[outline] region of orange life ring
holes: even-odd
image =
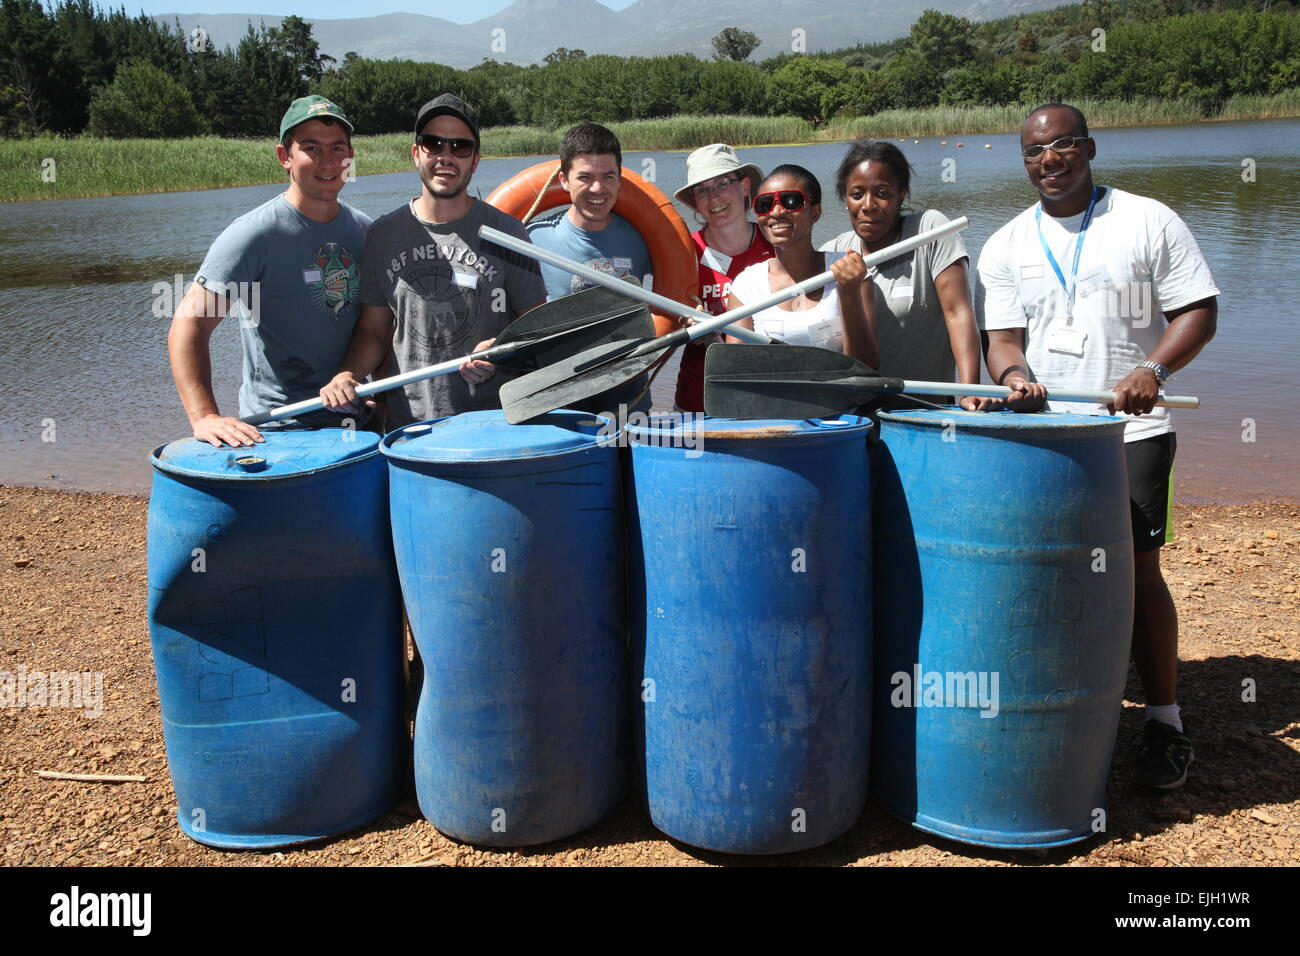
[[[699,270],[696,250],[685,222],[677,212],[671,200],[652,183],[626,168],[621,168],[622,184],[614,211],[633,226],[646,244],[651,260],[654,291],[678,302],[690,304],[698,294]],[[521,221],[558,168],[558,161],[550,160],[525,169],[494,190],[485,200],[490,204]],[[569,198],[555,177],[537,207],[537,213],[570,203]],[[684,323],[680,317],[654,312],[656,335],[663,335],[680,327]]]

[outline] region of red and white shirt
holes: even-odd
[[[690,235],[699,255],[699,294],[704,310],[713,315],[720,315],[726,311],[732,280],[744,269],[773,257],[775,252],[756,226],[752,226],[752,239],[748,248],[734,257],[730,257],[708,246],[703,237],[703,229]],[[674,403],[683,411],[704,412],[704,362],[707,345],[697,341],[688,344],[683,350]]]

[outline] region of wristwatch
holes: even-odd
[[[1163,386],[1171,376],[1171,371],[1165,366],[1157,362],[1151,361],[1144,361],[1135,368],[1145,368],[1151,370],[1155,374],[1158,385]]]

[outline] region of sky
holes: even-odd
[[[352,0],[95,0],[100,7],[113,9],[124,6],[129,16],[143,11],[147,15],[172,14],[252,14],[266,16],[296,15],[311,19],[334,19],[368,17],[397,12],[417,13],[449,20],[456,23],[469,23],[491,15],[509,6],[512,0],[477,0],[468,4],[461,0],[372,0],[363,6]],[[620,10],[630,5],[634,0],[597,0],[613,10]]]

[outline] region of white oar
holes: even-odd
[[[721,331],[752,344],[771,344],[775,340],[764,334],[738,325],[716,324],[717,317],[565,257],[484,225],[480,230],[481,237],[530,258],[556,266],[598,285],[643,303],[654,309],[694,320],[698,324],[690,329],[693,333],[700,325],[710,324],[710,331]],[[968,217],[961,217],[864,257],[864,264],[869,267],[888,261],[925,244],[963,229],[969,225]],[[824,286],[833,280],[833,275],[829,270],[753,304],[746,304],[742,318]]]
[[[902,380],[903,392],[908,394],[931,395],[954,395],[978,397],[1007,398],[1014,392],[1008,386],[950,383],[926,381]],[[1108,390],[1064,389],[1049,388],[1048,401],[1091,403],[1108,405],[1116,400],[1115,392]],[[1168,396],[1160,391],[1157,406],[1194,409],[1199,407],[1199,396]]]
[[[654,325],[648,310],[602,288],[592,288],[542,304],[519,317],[499,334],[490,348],[366,384],[356,388],[357,395],[363,397],[439,376],[454,374],[466,361],[487,361],[519,371],[528,371],[600,344],[653,335]],[[315,397],[241,419],[247,424],[257,425],[323,408],[322,399]]]

